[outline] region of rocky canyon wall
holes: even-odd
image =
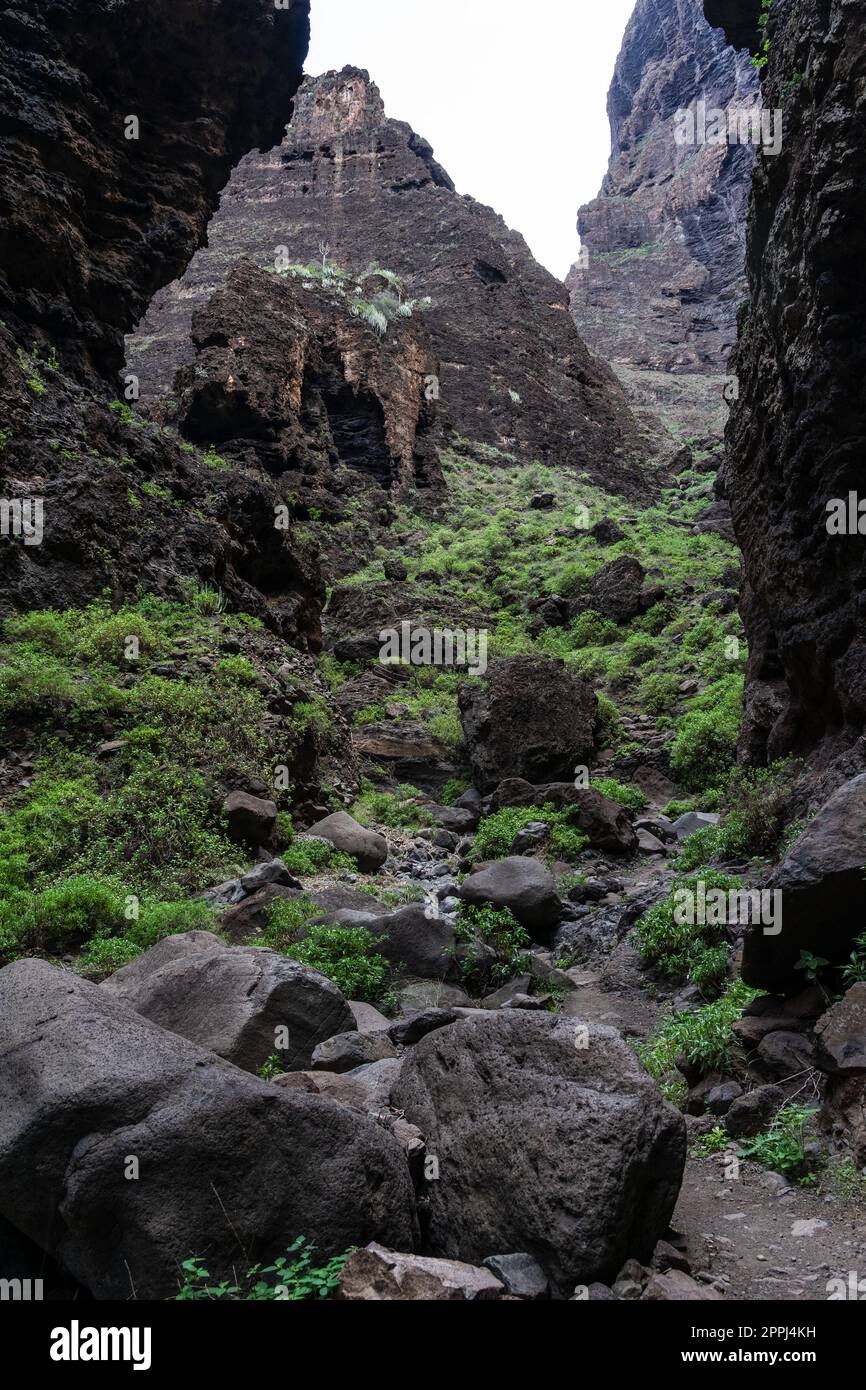
[[[798,752],[829,768],[826,787],[866,766],[862,737],[866,710],[866,528],[857,504],[863,488],[866,429],[866,227],[862,212],[866,175],[866,17],[862,5],[841,0],[776,0],[770,14],[768,60],[763,83],[764,106],[783,113],[783,142],[779,155],[762,152],[757,159],[748,229],[747,270],[751,305],[741,315],[739,339],[731,368],[740,383],[727,434],[728,486],[738,540],[743,550],[746,582],[743,607],[750,645],[742,755],[758,763]],[[737,45],[755,30],[760,0],[706,0],[706,14]]]
[[[655,412],[676,434],[719,432],[725,421],[725,363],[736,338],[736,312],[745,295],[745,226],[754,151],[751,145],[696,143],[677,143],[675,115],[680,110],[750,108],[758,99],[758,78],[747,51],[735,51],[704,17],[701,0],[638,0],[625,35],[607,102],[613,140],[611,160],[599,197],[580,209],[578,223],[585,255],[568,276],[574,320],[590,347],[612,363],[637,407]]]
[[[324,585],[312,548],[274,529],[275,490],[264,481],[239,472],[219,478],[199,453],[182,446],[176,434],[145,424],[120,396],[125,337],[158,288],[180,273],[200,241],[233,164],[252,147],[281,138],[299,81],[309,39],[309,0],[278,10],[269,0],[92,0],[85,7],[68,0],[0,4],[0,491],[6,515],[39,514],[39,534],[5,536],[0,551],[0,612],[83,604],[110,588],[116,602],[141,590],[176,595],[180,582],[219,586],[230,606],[246,609],[301,647],[318,645]]]
[[[192,314],[227,280],[232,265],[243,255],[261,267],[273,265],[280,246],[294,263],[316,262],[326,244],[332,260],[356,273],[374,262],[405,277],[409,295],[432,297],[434,307],[423,318],[440,364],[439,423],[447,435],[494,446],[525,463],[537,459],[587,471],[614,490],[636,495],[649,491],[636,429],[621,388],[609,368],[591,355],[573,327],[565,288],[534,260],[524,240],[490,209],[459,193],[425,141],[403,122],[387,118],[378,89],[364,70],[349,68],[303,82],[285,141],[267,155],[251,154],[237,167],[208,231],[208,246],[197,253],[182,279],[159,294],[129,346],[129,365],[141,378],[143,397],[151,401],[172,393],[176,370],[193,362]]]

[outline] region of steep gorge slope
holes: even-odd
[[[192,360],[190,329],[192,312],[225,280],[234,261],[243,254],[260,266],[273,266],[280,246],[296,264],[320,261],[325,244],[333,261],[357,274],[373,262],[404,277],[410,295],[434,300],[425,320],[440,364],[439,421],[447,432],[515,454],[523,463],[535,460],[588,471],[612,491],[646,496],[651,489],[634,423],[619,385],[607,366],[591,356],[573,328],[563,287],[533,259],[525,242],[490,209],[457,192],[427,143],[405,123],[387,118],[378,89],[364,70],[350,68],[303,82],[283,145],[265,156],[251,155],[235,171],[208,232],[208,246],[197,254],[182,279],[159,294],[129,345],[129,366],[140,375],[144,400],[170,396],[176,369]]]
[[[723,427],[726,410],[723,392],[726,361],[736,336],[736,312],[745,294],[745,223],[754,153],[749,145],[676,144],[675,114],[705,101],[707,110],[750,109],[758,100],[759,83],[747,51],[733,51],[704,18],[701,0],[638,0],[625,34],[607,103],[613,141],[610,165],[598,198],[579,210],[578,225],[588,263],[575,265],[568,279],[574,320],[591,348],[613,364],[636,406],[657,413],[672,432],[705,435]]]
[[[862,490],[866,406],[862,387],[866,357],[866,289],[862,193],[866,164],[864,74],[866,63],[866,21],[862,7],[839,0],[786,0],[771,9],[768,62],[763,82],[764,105],[784,112],[782,153],[757,158],[746,257],[751,305],[741,316],[739,342],[731,365],[741,387],[727,433],[727,476],[735,527],[746,565],[743,610],[750,646],[742,752],[748,760],[762,763],[795,751],[836,769],[827,776],[827,789],[866,765],[862,736],[866,719],[866,645],[864,639],[866,544],[856,525],[846,534],[828,533],[828,504]],[[708,20],[723,25],[730,42],[739,45],[760,16],[760,0],[705,0]]]

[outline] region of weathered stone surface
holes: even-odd
[[[240,790],[233,790],[226,798],[223,809],[227,819],[230,836],[240,844],[248,843],[258,847],[269,841],[275,827],[277,812],[276,804],[272,801],[260,798]]]
[[[169,435],[139,427],[134,410],[116,411],[124,339],[157,289],[182,270],[200,241],[231,167],[254,144],[278,140],[298,83],[308,41],[308,0],[279,11],[270,1],[157,0],[145,9],[131,0],[93,0],[84,13],[72,0],[35,0],[0,12],[0,59],[5,79],[0,101],[0,393],[3,405],[2,492],[8,498],[43,497],[45,532],[40,546],[0,545],[0,615],[37,608],[84,605],[111,589],[116,604],[146,591],[177,597],[180,576],[221,590],[227,606],[250,613],[305,650],[320,650],[324,585],[313,546],[274,525],[277,490],[264,476],[226,475],[215,489],[213,470]],[[127,139],[127,112],[138,118],[140,139]],[[267,597],[256,580],[267,573]],[[25,384],[41,377],[41,392]]]
[[[395,1047],[386,1035],[373,1036],[355,1031],[340,1033],[317,1045],[312,1057],[312,1071],[323,1071],[338,1074],[344,1074],[364,1065],[397,1055]]]
[[[412,297],[431,295],[435,306],[423,317],[441,366],[437,385],[439,418],[445,429],[500,448],[522,461],[550,459],[565,467],[586,468],[613,490],[645,495],[651,486],[641,467],[635,426],[613,373],[588,353],[569,317],[566,289],[534,261],[524,240],[491,210],[457,192],[426,141],[404,123],[386,117],[378,90],[366,71],[348,68],[304,81],[283,146],[265,157],[251,156],[237,167],[208,233],[208,246],[195,257],[181,281],[158,296],[131,345],[130,361],[141,377],[144,396],[169,395],[177,366],[191,361],[190,319],[197,306],[223,282],[239,254],[262,266],[274,264],[275,247],[286,246],[297,263],[316,262],[325,241],[335,262],[362,272],[372,261],[404,276]]]
[[[570,674],[562,663],[547,657],[517,656],[493,664],[483,684],[461,686],[459,694],[460,711],[476,788],[483,793],[490,792],[506,778],[522,778],[537,784],[573,777],[576,765],[589,765],[594,750],[598,700],[588,684]]]
[[[818,1021],[815,1027],[819,1064],[822,1070],[843,1076],[866,1072],[866,983],[857,983],[849,989],[842,1000],[833,1005]]]
[[[785,1094],[781,1087],[773,1085],[760,1087],[733,1101],[725,1117],[725,1128],[730,1135],[735,1138],[754,1136],[766,1129],[774,1116],[785,1102]]]
[[[783,1080],[804,1073],[815,1066],[815,1049],[810,1040],[802,1033],[785,1031],[773,1031],[763,1038],[758,1047],[756,1057],[756,1064],[768,1078]]]
[[[379,952],[401,973],[433,982],[458,979],[459,973],[455,956],[456,942],[453,928],[441,919],[431,919],[426,916],[423,904],[412,904],[387,915],[374,918],[364,925],[377,939]]]
[[[866,773],[846,782],[825,804],[794,843],[780,867],[769,878],[769,888],[782,894],[782,932],[767,936],[759,925],[746,934],[743,961],[743,976],[749,984],[772,991],[793,993],[802,987],[802,973],[795,969],[804,948],[835,966],[846,964],[855,938],[862,932],[866,903],[866,879],[862,870],[866,856]]]
[[[267,272],[247,259],[237,260],[223,285],[197,312],[191,329],[196,361],[179,374],[175,384],[176,420],[186,436],[206,447],[215,441],[225,458],[240,465],[255,464],[274,474],[316,475],[327,492],[334,468],[344,467],[387,488],[428,483],[439,476],[439,464],[427,435],[434,419],[434,405],[426,399],[425,385],[440,369],[421,316],[397,320],[383,337],[349,311],[344,302],[307,287],[295,278]]]
[[[123,336],[143,313],[153,292],[183,270],[199,243],[233,165],[256,144],[277,142],[300,79],[309,37],[309,3],[303,0],[280,12],[267,0],[204,4],[199,0],[156,0],[145,9],[131,0],[95,0],[83,9],[73,0],[31,0],[25,8],[5,6],[0,18],[0,49],[6,81],[0,100],[4,138],[0,164],[0,314],[28,351],[35,333],[45,332],[69,367],[109,376],[123,365]],[[137,114],[141,138],[127,139],[126,112]]]
[[[388,1026],[388,1035],[395,1044],[406,1046],[414,1045],[429,1033],[450,1025],[457,1020],[457,1012],[452,1009],[430,1008],[411,1017]]]
[[[490,904],[497,908],[508,908],[537,941],[547,939],[561,918],[562,904],[556,892],[554,877],[540,861],[522,857],[510,857],[478,868],[468,876],[458,890],[458,895],[463,901],[476,906]]]
[[[398,1253],[372,1243],[363,1250],[356,1250],[349,1258],[342,1275],[336,1297],[339,1301],[487,1301],[500,1299],[505,1291],[504,1285],[491,1270],[451,1260],[433,1259]]]
[[[354,858],[362,872],[376,873],[387,858],[388,848],[384,836],[362,826],[346,812],[337,812],[311,827],[310,834],[329,841],[338,851]]]
[[[634,557],[625,555],[600,569],[591,582],[587,606],[619,624],[628,623],[644,610],[643,589],[646,575],[643,567]]]
[[[374,1122],[322,1098],[273,1087],[144,1018],[100,988],[38,961],[25,959],[0,970],[0,1212],[55,1257],[98,1299],[167,1298],[177,1290],[180,1260],[205,1249],[213,1276],[229,1274],[238,1261],[274,1259],[300,1234],[312,1240],[324,1256],[373,1239],[410,1249],[414,1244],[413,1194],[405,1157],[396,1141]],[[138,1181],[125,1177],[130,1154],[139,1159]]]
[[[863,633],[866,551],[861,534],[829,534],[828,503],[862,491],[862,440],[866,431],[866,401],[861,387],[866,369],[866,285],[860,272],[866,241],[862,213],[866,152],[860,133],[866,110],[866,95],[860,77],[864,48],[861,7],[838,0],[790,0],[771,11],[769,56],[763,79],[763,106],[784,113],[781,153],[760,153],[755,166],[747,250],[749,298],[731,368],[741,384],[727,433],[726,486],[744,562],[745,583],[742,608],[750,647],[741,753],[752,762],[772,761],[790,753],[817,753],[823,766],[856,744],[866,724],[866,650]],[[706,15],[738,44],[760,16],[760,0],[706,0]]]
[[[575,1021],[513,1012],[468,1019],[424,1039],[406,1058],[392,1100],[425,1135],[429,1151],[439,1156],[440,1180],[430,1185],[426,1249],[433,1254],[477,1262],[491,1251],[516,1250],[534,1255],[560,1293],[570,1293],[575,1284],[613,1278],[628,1255],[649,1259],[669,1220],[678,1193],[685,1156],[684,1118],[668,1105],[615,1031],[589,1024],[589,1047],[575,1047]]]
[[[676,144],[674,115],[705,101],[707,110],[749,107],[759,100],[759,83],[748,54],[727,48],[723,35],[706,23],[699,0],[638,0],[627,28],[607,101],[612,137],[611,161],[598,198],[579,210],[578,226],[589,263],[575,266],[567,279],[577,331],[617,370],[637,411],[688,424],[692,436],[719,436],[727,413],[722,389],[727,357],[736,336],[736,312],[745,295],[745,221],[754,156],[749,146]]]
[[[318,1044],[354,1026],[354,1018],[340,991],[330,980],[279,953],[254,947],[225,947],[216,936],[204,931],[170,936],[101,983],[101,990],[160,1026],[214,1052],[243,1069],[255,1073],[267,1059],[276,1053],[288,1070],[308,1067]],[[288,1046],[277,1046],[277,1029],[288,1029]]]
[[[544,1271],[535,1259],[526,1253],[488,1256],[483,1262],[505,1286],[507,1292],[516,1298],[534,1301],[542,1300],[549,1296],[549,1281]]]

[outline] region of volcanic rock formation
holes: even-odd
[[[866,96],[862,79],[866,34],[862,8],[837,0],[792,0],[772,10],[763,105],[783,113],[782,151],[776,157],[762,151],[756,162],[746,264],[752,302],[740,320],[740,337],[732,364],[741,388],[727,432],[727,483],[745,570],[743,609],[750,649],[741,754],[750,761],[770,761],[796,751],[828,766],[838,754],[840,777],[864,767],[862,737],[866,712],[866,540],[858,533],[857,490],[862,488],[866,406],[862,388],[866,369],[866,231],[861,214],[866,158],[863,136]],[[707,1],[707,17],[726,26],[727,38],[738,44],[760,15],[760,3]],[[846,521],[842,534],[830,534],[828,508],[837,500],[848,514],[849,494],[855,494],[854,525]]]
[[[324,587],[312,547],[273,526],[278,497],[265,480],[242,473],[220,475],[171,433],[145,425],[119,396],[124,338],[158,287],[180,272],[200,240],[231,167],[253,144],[278,139],[291,109],[308,43],[308,0],[277,10],[269,0],[157,0],[145,7],[123,0],[99,0],[83,11],[68,0],[36,0],[26,10],[4,6],[0,15],[0,54],[5,78],[0,97],[0,397],[0,493],[17,529],[0,544],[0,611],[86,603],[110,586],[117,602],[139,589],[175,594],[181,579],[219,586],[230,604],[258,616],[301,648],[318,648]]]
[[[386,118],[379,91],[365,71],[350,68],[303,82],[284,144],[267,155],[252,154],[236,169],[208,232],[208,246],[197,254],[182,279],[159,294],[129,345],[129,365],[140,376],[144,400],[170,395],[177,367],[192,362],[191,322],[193,313],[226,278],[241,254],[261,267],[273,266],[282,246],[296,264],[320,260],[325,246],[334,262],[358,273],[374,262],[402,276],[412,297],[432,296],[433,307],[424,317],[440,364],[439,422],[452,433],[496,447],[525,461],[540,459],[587,470],[615,491],[644,495],[650,486],[640,467],[637,434],[621,388],[608,368],[591,356],[573,327],[563,286],[535,262],[523,238],[490,209],[458,193],[426,143],[404,123]]]
[[[625,33],[607,103],[613,139],[611,161],[599,197],[580,209],[578,225],[587,259],[573,268],[568,279],[574,320],[591,348],[611,362],[638,406],[650,406],[703,434],[724,426],[724,367],[736,335],[736,312],[745,294],[744,262],[746,212],[754,153],[751,145],[676,143],[676,111],[695,111],[701,101],[707,110],[751,110],[758,101],[759,83],[747,51],[735,52],[705,20],[700,0],[639,0]]]

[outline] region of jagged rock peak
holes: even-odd
[[[679,110],[696,110],[700,101],[710,110],[751,109],[759,100],[759,80],[746,52],[735,52],[705,20],[700,0],[638,0],[624,37],[607,100],[612,138],[611,160],[598,198],[580,209],[578,223],[587,260],[573,269],[568,279],[575,322],[591,348],[607,357],[636,393],[658,394],[645,374],[651,372],[721,376],[736,335],[736,312],[744,296],[745,219],[755,150],[749,145],[677,144],[675,118]],[[722,389],[699,382],[677,384],[677,407],[685,404],[696,425],[709,424],[724,411]]]
[[[198,253],[181,281],[160,293],[129,345],[129,363],[141,379],[143,396],[148,402],[171,393],[176,370],[194,360],[190,328],[193,313],[228,277],[232,265],[241,254],[260,266],[273,265],[278,248],[285,247],[294,262],[316,262],[325,245],[332,260],[352,271],[363,271],[372,261],[402,276],[410,296],[431,296],[434,307],[423,316],[440,363],[439,425],[446,435],[498,448],[508,462],[541,460],[587,470],[612,490],[636,495],[651,492],[635,424],[620,386],[607,366],[592,357],[572,325],[565,286],[535,261],[524,239],[487,206],[457,192],[427,143],[405,123],[386,116],[378,89],[365,71],[351,67],[304,81],[282,146],[266,155],[249,155],[235,171],[208,232],[208,246]]]

